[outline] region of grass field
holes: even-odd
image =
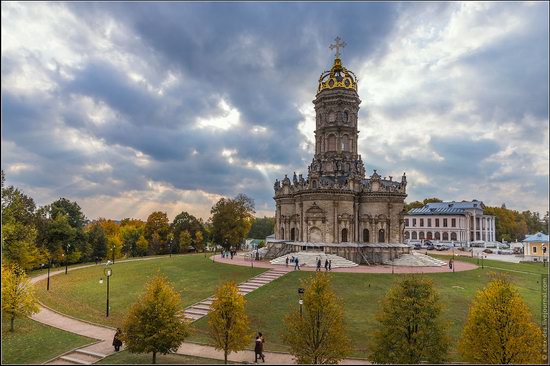
[[[331,273],[333,288],[343,302],[347,328],[355,350],[352,356],[367,358],[367,341],[376,324],[374,316],[379,308],[379,302],[398,275],[381,274]],[[266,337],[266,351],[288,351],[280,339],[284,328],[282,319],[291,309],[298,307],[298,299],[297,290],[300,280],[312,274],[305,272],[293,272],[247,295],[247,311],[251,320],[253,330],[263,332]],[[433,279],[445,308],[444,316],[450,323],[449,334],[453,340],[451,358],[457,362],[458,358],[454,345],[459,336],[467,315],[469,304],[476,291],[487,283],[490,278],[489,273],[499,271],[486,268],[463,272],[431,274],[426,275]],[[540,275],[533,266],[527,269],[534,269],[534,273],[507,272],[532,311],[534,320],[540,323],[541,305],[541,296]],[[203,343],[210,343],[206,334],[207,316],[194,324],[196,329],[190,340]],[[527,267],[519,265],[520,271],[524,271]]]
[[[152,360],[152,354],[133,354],[126,351],[121,351],[110,356],[96,363],[99,364],[151,364]],[[165,355],[157,355],[156,364],[224,364],[223,360],[219,360],[199,357],[175,354],[169,354]]]
[[[3,316],[2,323],[2,364],[40,364],[46,361],[74,348],[94,342],[94,340],[57,329],[37,322],[28,318],[16,319],[15,324],[15,329],[12,334],[9,330],[9,319]]]
[[[241,282],[266,270],[265,269],[253,268],[214,263],[202,254],[197,254],[121,263],[116,263],[112,266],[113,274],[110,280],[110,304],[111,308],[109,318],[105,318],[106,298],[106,283],[104,278],[103,284],[99,284],[99,280],[103,275],[104,266],[100,265],[55,276],[50,278],[50,292],[46,291],[45,281],[37,283],[37,294],[39,298],[45,305],[63,313],[82,319],[111,326],[119,326],[128,309],[137,299],[144,289],[145,283],[159,271],[168,277],[177,291],[181,293],[183,306],[189,305],[212,295],[216,287],[222,282],[230,279]]]

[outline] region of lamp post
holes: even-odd
[[[107,283],[106,294],[106,317],[109,317],[109,304],[110,284],[110,277],[112,274],[112,270],[109,266],[109,262],[107,262],[106,267],[104,270],[104,274],[106,278]],[[103,282],[103,278],[100,278],[99,283],[102,284]]]
[[[455,255],[454,248],[453,246],[452,259],[452,265],[453,273],[455,273]]]
[[[482,269],[484,269],[484,256],[482,253],[481,258]]]
[[[302,319],[303,315],[303,300],[304,288],[298,288],[299,300],[300,312],[300,316]]]
[[[169,257],[171,258],[172,251],[171,248],[172,242],[172,238],[168,244],[169,248]]]
[[[65,274],[67,274],[68,270],[68,251],[70,247],[70,243],[69,245],[68,243],[65,249],[65,254],[63,255],[65,258]]]

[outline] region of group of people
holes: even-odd
[[[288,255],[286,258],[286,267],[288,267],[289,263],[294,263],[294,270],[302,270],[300,269],[299,258],[293,256],[289,259]]]
[[[236,254],[236,250],[224,250],[221,252],[222,258],[229,258],[229,256],[232,260],[233,258]]]
[[[325,260],[324,268],[325,266],[325,271],[331,271],[332,267],[332,261],[327,258]],[[322,262],[320,257],[318,257],[317,260],[317,266],[316,271],[321,271],[321,268]]]

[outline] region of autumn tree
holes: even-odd
[[[88,243],[90,244],[92,252],[91,256],[95,259],[96,257],[101,259],[106,258],[107,254],[107,237],[105,234],[103,227],[96,222],[94,222],[87,226],[86,230],[88,239]]]
[[[122,250],[126,255],[133,256],[138,256],[137,243],[140,238],[141,234],[141,230],[137,227],[132,225],[124,225],[126,226],[121,226],[120,231],[120,237],[122,241]]]
[[[218,244],[222,246],[226,249],[233,247],[238,247],[250,230],[254,216],[254,203],[252,199],[243,194],[239,194],[233,199],[222,198],[211,208],[212,234],[212,239]]]
[[[181,239],[180,241],[180,236],[185,230],[191,235],[192,239],[192,243],[188,245],[194,245],[197,239],[195,233],[200,232],[204,238],[205,230],[204,225],[201,219],[199,219],[192,215],[184,211],[175,217],[173,222],[171,223],[170,228],[171,231],[174,236],[174,252],[179,252],[186,251],[187,247],[180,247]]]
[[[144,234],[145,238],[149,241],[149,245],[154,254],[166,253],[166,246],[170,229],[169,222],[166,212],[157,211],[150,214],[146,222],[144,229]]]
[[[14,323],[16,318],[29,316],[39,311],[34,291],[34,287],[22,268],[15,263],[10,265],[3,265],[1,270],[2,278],[2,311],[10,320],[10,331],[14,332]]]
[[[248,317],[245,310],[245,300],[244,296],[238,293],[238,288],[235,282],[229,281],[221,285],[217,290],[215,294],[215,299],[210,307],[211,311],[208,317],[208,330],[210,337],[213,341],[215,348],[224,352],[224,360],[227,365],[228,353],[241,351],[249,344],[252,339],[253,335],[250,330]]]
[[[130,309],[123,323],[122,330],[122,340],[126,342],[128,351],[132,353],[152,353],[152,363],[156,364],[156,353],[165,354],[176,351],[180,345],[189,334],[189,325],[180,315],[182,307],[179,293],[175,290],[164,276],[157,274],[147,285],[145,291],[139,299]]]
[[[540,327],[534,323],[531,312],[516,289],[505,275],[497,275],[493,274],[493,278],[486,287],[478,291],[471,303],[468,315],[459,344],[459,351],[465,361],[472,363],[499,364],[526,364],[541,363],[544,349],[542,331]]]
[[[380,309],[376,317],[378,325],[373,333],[370,348],[370,360],[376,363],[390,363],[397,364],[401,363],[416,364],[423,362],[434,363],[442,363],[446,360],[449,344],[449,340],[446,334],[447,325],[442,321],[442,308],[438,294],[434,288],[432,281],[428,278],[420,275],[406,275],[391,287],[380,304]]]
[[[179,238],[179,246],[180,252],[186,252],[188,251],[188,247],[192,244],[192,238],[189,232],[185,230],[180,233]]]
[[[200,231],[196,231],[194,236],[193,243],[195,250],[200,251],[204,251],[205,246],[203,233]]]
[[[344,321],[343,304],[331,288],[330,279],[327,273],[318,273],[301,284],[305,291],[303,297],[303,313],[297,310],[293,311],[283,319],[286,326],[286,332],[283,336],[283,340],[290,348],[290,352],[300,364],[335,364],[346,357],[351,351],[350,340],[346,332]]]
[[[136,243],[136,254],[140,256],[144,256],[147,254],[148,250],[148,242],[143,235],[141,235]]]

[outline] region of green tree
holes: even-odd
[[[141,231],[138,227],[131,225],[121,225],[120,232],[123,247],[123,251],[126,255],[133,256],[137,256],[137,243],[141,235]]]
[[[14,332],[14,323],[16,318],[29,316],[39,311],[34,291],[34,287],[25,273],[23,269],[16,264],[10,265],[3,265],[1,270],[2,274],[2,311],[10,320],[10,331]]]
[[[432,281],[427,277],[419,275],[406,275],[390,288],[380,305],[380,309],[376,317],[378,325],[373,334],[369,352],[371,361],[384,364],[389,363],[398,364],[402,363],[417,364],[421,362],[436,363],[442,363],[446,360],[449,344],[449,340],[446,334],[447,325],[441,319],[442,308],[438,294],[434,288]]]
[[[92,251],[91,255],[94,259],[99,258],[101,259],[106,258],[107,252],[107,238],[104,231],[102,226],[95,222],[87,227],[88,244],[89,243]]]
[[[192,235],[192,239],[193,243],[197,240],[195,234],[200,231],[204,238],[205,230],[203,222],[199,219],[192,215],[184,211],[177,215],[174,220],[170,226],[170,230],[174,236],[174,252],[181,252],[187,249],[179,246],[180,241],[181,243],[180,236],[182,232],[186,231]]]
[[[201,231],[196,231],[194,237],[193,241],[193,245],[196,251],[204,251],[205,245],[203,234]]]
[[[189,325],[179,314],[182,308],[180,295],[163,275],[156,275],[147,285],[144,293],[130,309],[123,323],[122,330],[122,340],[126,342],[128,351],[132,353],[152,353],[152,363],[156,364],[156,353],[165,354],[176,351],[180,345],[189,334]]]
[[[286,332],[283,336],[283,340],[290,348],[290,352],[300,364],[336,364],[347,356],[351,351],[350,340],[345,329],[344,322],[343,304],[331,288],[329,275],[325,273],[318,273],[301,284],[305,291],[303,297],[303,314],[295,310],[285,317]]]
[[[180,233],[179,238],[179,244],[180,252],[184,253],[188,251],[188,247],[192,244],[192,238],[189,232],[185,230]]]
[[[433,203],[444,202],[441,199],[434,197],[430,198],[426,198],[423,200],[423,204],[426,205],[429,203]]]
[[[68,215],[58,215],[56,218],[47,222],[46,230],[44,239],[48,250],[51,253],[52,257],[59,261],[62,261],[62,254],[68,253],[74,250],[75,246],[70,244],[73,244],[75,240],[77,230],[69,225]]]
[[[164,212],[157,211],[150,214],[145,225],[144,230],[144,234],[145,238],[149,241],[150,248],[154,254],[158,254],[167,253],[167,245],[168,235],[170,231],[169,221],[166,213]]]
[[[416,208],[420,208],[424,206],[424,204],[420,201],[412,201],[414,202],[406,203],[405,202],[404,211],[408,212],[412,209]]]
[[[252,224],[251,228],[247,236],[248,238],[259,239],[264,239],[268,236],[274,233],[275,217],[264,217],[262,218],[254,218]]]
[[[227,249],[234,247],[239,247],[242,242],[250,230],[252,224],[254,211],[254,201],[242,193],[233,199],[222,198],[211,208],[212,234],[213,241]]]
[[[250,330],[248,317],[245,310],[245,300],[244,296],[238,293],[236,282],[230,281],[222,284],[216,291],[215,298],[210,307],[211,311],[208,317],[208,331],[216,349],[223,350],[225,363],[227,364],[227,358],[229,353],[242,350],[249,344],[252,339],[253,335]]]
[[[83,229],[86,223],[86,218],[77,202],[71,201],[65,198],[61,198],[49,205],[51,219],[55,219],[59,216],[67,216],[70,226],[77,229]]]
[[[145,256],[147,254],[148,250],[148,242],[143,235],[141,235],[136,243],[136,251],[137,255],[141,256]]]
[[[459,351],[465,361],[472,363],[497,364],[531,364],[543,362],[542,356],[544,352],[542,330],[532,319],[532,313],[517,290],[505,275],[500,274],[493,277],[486,287],[478,291],[471,303],[468,315],[459,344]]]

